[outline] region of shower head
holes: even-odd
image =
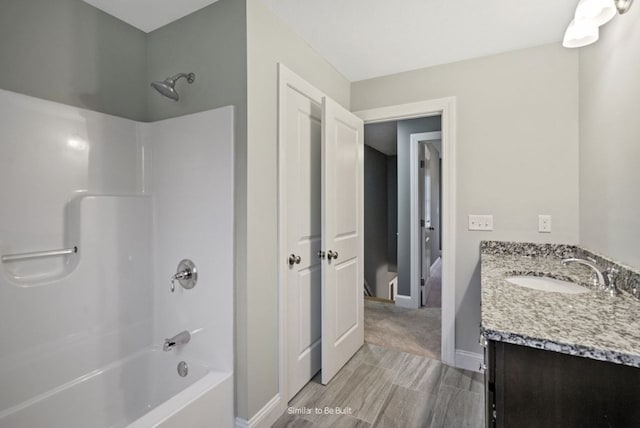
[[[167,78],[163,81],[155,81],[150,84],[155,89],[161,94],[175,101],[179,101],[179,95],[176,90],[175,87],[176,82],[181,78],[185,77],[189,84],[193,83],[195,79],[195,73],[180,73]]]

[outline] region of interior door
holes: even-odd
[[[321,231],[321,172],[320,168],[321,150],[321,106],[306,96],[288,86],[284,95],[285,109],[285,120],[283,126],[285,134],[285,182],[286,248],[285,261],[286,265],[287,327],[287,402],[321,369],[321,267],[319,258]]]
[[[430,153],[426,143],[420,143],[419,152],[420,165],[419,168],[419,213],[421,225],[420,229],[421,237],[420,241],[421,279],[421,304],[425,306],[428,292],[428,284],[430,276],[431,259],[432,235],[433,228],[431,222],[431,193],[430,166]]]
[[[326,385],[364,343],[364,298],[363,287],[364,281],[363,260],[363,204],[364,130],[363,121],[328,98],[324,96],[322,114],[322,239],[325,258],[322,263],[322,383]]]

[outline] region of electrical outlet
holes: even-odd
[[[539,215],[538,218],[538,232],[541,233],[551,233],[551,222],[552,218],[551,215]]]
[[[468,218],[469,224],[468,229],[472,231],[493,231],[493,215],[469,215]]]

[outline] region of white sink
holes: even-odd
[[[577,294],[586,293],[590,291],[589,289],[574,283],[566,281],[548,277],[524,276],[513,276],[505,279],[512,284],[537,290],[549,292],[555,292],[571,294]]]

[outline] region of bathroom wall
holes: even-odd
[[[410,242],[410,217],[411,213],[410,196],[410,142],[411,134],[441,131],[441,119],[439,115],[428,117],[398,121],[397,131],[398,165],[398,259],[398,286],[397,293],[401,295],[410,296],[411,280],[410,269],[411,265]]]
[[[578,243],[578,53],[574,50],[566,50],[558,43],[352,83],[352,111],[451,96],[457,97],[457,237],[456,260],[456,348],[480,353],[477,339],[480,314],[479,241],[486,239]],[[469,232],[467,214],[494,214],[494,232]],[[552,214],[554,231],[550,234],[538,234],[537,229],[537,214]]]
[[[375,296],[383,298],[389,298],[389,286],[388,239],[388,214],[387,205],[388,201],[387,188],[387,156],[365,144],[364,151],[364,268],[364,277]]]
[[[196,81],[190,85],[182,79],[179,84],[180,102],[175,102],[150,90],[144,91],[148,108],[147,120],[152,121],[175,117],[229,105],[236,105],[236,114],[242,115],[241,125],[245,125],[246,85],[246,8],[245,1],[231,0],[221,0],[149,33],[147,39],[146,58],[147,64],[145,88],[149,87],[149,81],[162,80],[179,72],[195,72]]]
[[[638,117],[640,94],[640,37],[640,5],[636,3],[627,14],[618,17],[600,29],[600,40],[591,46],[580,49],[580,243],[591,250],[613,258],[633,267],[640,268],[640,192],[638,188],[640,184],[640,123]]]
[[[0,338],[11,346],[0,346],[0,385],[11,385],[0,389],[0,416],[3,410],[124,357],[151,344],[152,306],[147,304],[152,293],[151,266],[150,200],[142,196],[141,153],[135,122],[6,91],[0,89],[0,197],[4,202],[0,206],[0,255],[49,250],[78,246],[78,254],[30,260],[0,263]]]
[[[248,420],[278,394],[278,292],[277,271],[278,267],[277,238],[277,63],[281,62],[315,86],[344,106],[349,107],[350,83],[342,76],[258,0],[247,0],[248,126],[247,155],[246,238],[236,241],[239,250],[236,265],[245,272],[237,272],[237,328],[236,332],[237,360],[237,397],[238,417]]]
[[[0,0],[0,88],[66,104],[136,120],[146,120],[146,93],[149,89],[146,78],[145,33],[79,0]]]

